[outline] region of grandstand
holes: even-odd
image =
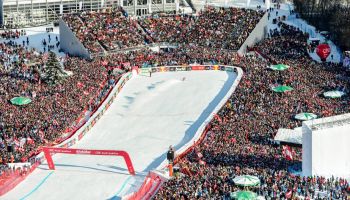
[[[124,0],[122,1],[110,0],[41,0],[0,0],[0,26],[8,28],[12,28],[27,27],[43,25],[56,21],[64,14],[71,13],[75,13],[85,11],[98,11],[106,7],[118,6],[122,6],[127,13],[132,16],[135,15],[137,16],[148,15],[154,12],[172,12],[174,13],[179,10],[179,0]]]
[[[65,13],[58,5],[59,35],[49,32],[42,33],[42,37],[27,35],[25,30],[5,30],[1,32],[0,57],[0,196],[5,199],[133,199],[235,199],[241,193],[252,195],[251,199],[347,199],[350,192],[349,177],[349,149],[347,144],[349,124],[350,85],[346,65],[338,62],[342,60],[339,49],[315,29],[315,35],[306,30],[307,25],[295,12],[292,4],[276,0],[230,1],[217,5],[217,1],[197,2],[203,9],[191,14],[180,13],[177,1],[136,1],[105,1],[97,3],[97,9],[83,12],[84,3],[73,2]],[[130,155],[131,162],[95,155]],[[174,160],[166,160],[168,147],[176,151]],[[45,16],[45,23],[54,19],[47,20],[48,10],[46,6],[37,15]],[[158,14],[152,3],[163,5]],[[75,155],[49,155],[50,151]],[[322,45],[317,46],[309,41],[316,38]],[[173,10],[172,5],[177,12],[164,13],[165,9]],[[38,48],[32,48],[31,43],[39,43]],[[89,155],[97,156],[93,160]]]

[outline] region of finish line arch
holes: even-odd
[[[92,155],[103,156],[119,156],[123,157],[127,166],[128,170],[131,175],[135,175],[135,171],[129,155],[127,152],[119,150],[101,150],[81,149],[63,148],[53,147],[43,147],[43,151],[48,164],[50,170],[55,170],[55,167],[51,154],[57,153],[68,154]]]

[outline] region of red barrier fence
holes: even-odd
[[[135,172],[129,155],[127,152],[118,150],[100,150],[80,149],[65,148],[47,147],[43,147],[43,151],[49,167],[49,169],[54,170],[55,168],[54,162],[53,162],[52,158],[51,153],[74,154],[92,155],[103,156],[119,156],[123,157],[127,166],[128,170],[130,174],[135,175]]]
[[[0,196],[4,195],[5,194],[11,190],[26,178],[39,164],[40,163],[36,163],[30,167],[27,171],[18,169],[14,170],[10,170],[7,172],[5,171],[0,177],[1,181],[0,182],[1,183],[0,188]]]
[[[161,185],[162,181],[158,176],[154,177],[152,177],[148,175],[145,179],[145,180],[139,189],[139,190],[123,198],[130,200],[149,200],[155,193],[159,187]]]

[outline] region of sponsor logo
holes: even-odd
[[[92,152],[88,150],[76,150],[76,153],[79,154],[89,154]]]
[[[192,70],[205,70],[205,67],[203,66],[191,66]]]
[[[176,67],[176,71],[187,71],[187,67]]]

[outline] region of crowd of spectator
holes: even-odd
[[[130,18],[124,16],[122,8],[112,8],[97,12],[84,12],[78,15],[76,14],[70,14],[64,17],[65,21],[75,34],[77,38],[81,41],[88,50],[93,53],[99,52],[103,50],[102,47],[107,51],[114,50],[125,49],[126,48],[140,46],[144,45],[145,39],[145,35],[142,34],[142,30],[138,26],[136,21]]]
[[[199,12],[198,16],[190,15],[181,15],[154,17],[147,17],[139,20],[139,23],[152,38],[154,42],[163,42],[179,44],[188,44],[192,43],[198,46],[213,48],[218,49],[238,50],[245,40],[264,14],[264,12],[260,11],[236,8],[224,8],[208,7],[203,11]]]
[[[24,30],[5,30],[1,32],[0,33],[0,38],[7,39],[15,39],[21,37],[19,36],[23,36],[26,35],[26,31]]]
[[[35,155],[41,145],[49,145],[62,140],[68,135],[78,126],[79,120],[87,114],[95,110],[101,101],[115,82],[116,76],[108,72],[106,68],[101,63],[100,58],[90,62],[82,59],[67,57],[64,63],[64,70],[70,74],[63,82],[55,85],[48,85],[43,81],[41,72],[43,68],[47,63],[47,55],[32,50],[28,51],[19,45],[16,45],[12,42],[0,44],[0,54],[1,58],[0,69],[0,157],[1,164],[12,162],[25,162],[30,156]],[[33,101],[27,105],[21,106],[14,105],[9,101],[14,97],[19,96],[28,97]]]
[[[65,21],[76,36],[91,53],[101,52],[104,49],[108,51],[124,49],[132,47],[139,47],[149,43],[158,43],[162,42],[180,44],[188,44],[192,43],[198,46],[221,49],[237,50],[245,40],[264,14],[262,11],[234,8],[220,8],[208,7],[197,15],[165,15],[144,17],[137,19],[128,18],[124,16],[122,8],[115,8],[98,12],[84,12],[80,14],[70,14],[63,17]]]
[[[317,63],[309,58],[307,52],[307,36],[298,30],[285,25],[281,25],[281,31],[257,44],[253,49],[264,54],[265,59],[254,55],[241,58],[239,64],[244,70],[244,76],[235,92],[211,123],[211,127],[203,141],[188,154],[179,160],[178,166],[182,172],[180,176],[167,182],[156,195],[155,199],[230,199],[230,193],[243,189],[234,184],[233,180],[236,176],[248,174],[257,176],[261,181],[261,185],[250,189],[266,199],[306,198],[311,199],[346,199],[349,191],[349,183],[344,179],[339,178],[307,177],[302,177],[288,173],[288,167],[296,164],[300,164],[301,158],[300,148],[294,147],[295,153],[293,160],[287,160],[283,155],[283,148],[272,140],[279,128],[294,128],[300,126],[301,122],[294,119],[294,115],[301,112],[316,113],[320,118],[349,112],[349,99],[328,99],[323,97],[322,93],[330,89],[342,89],[348,92],[348,83],[336,79],[336,74],[342,70],[340,66],[335,64],[323,64]],[[293,86],[294,90],[290,93],[278,94],[271,91],[271,85],[278,84]],[[278,63],[289,65],[291,68],[284,72],[277,72],[269,70],[267,66]]]
[[[197,16],[168,16],[145,18],[135,20],[125,17],[122,8],[115,8],[98,12],[88,12],[77,15],[73,14],[64,16],[64,20],[87,49],[93,53],[104,51],[117,50],[138,46],[152,42],[156,43],[160,42],[177,43],[177,48],[168,48],[155,52],[145,48],[140,50],[115,53],[89,61],[76,58],[67,57],[64,63],[64,69],[72,74],[61,83],[51,86],[41,82],[40,71],[45,64],[44,54],[26,50],[22,47],[12,43],[0,44],[0,157],[1,163],[24,161],[44,145],[49,145],[62,140],[79,124],[79,120],[97,107],[115,81],[112,70],[128,71],[133,66],[143,67],[169,65],[200,64],[220,64],[240,66],[244,71],[244,75],[236,91],[210,124],[210,128],[203,141],[187,155],[178,159],[181,175],[167,182],[156,195],[155,199],[230,199],[230,193],[241,189],[232,182],[234,177],[245,174],[256,175],[261,181],[260,186],[251,189],[267,199],[284,199],[289,195],[293,197],[320,198],[327,196],[340,199],[345,197],[349,184],[342,178],[302,177],[288,173],[288,167],[300,163],[301,157],[300,148],[293,146],[294,160],[287,160],[283,154],[283,147],[272,140],[279,128],[294,128],[300,126],[301,122],[294,119],[294,115],[303,112],[311,112],[321,117],[325,117],[349,112],[349,98],[327,99],[320,94],[331,89],[340,89],[348,93],[348,83],[337,79],[335,75],[343,73],[340,65],[334,64],[317,63],[311,60],[308,55],[309,46],[306,41],[308,37],[299,30],[281,23],[277,29],[270,32],[268,37],[250,49],[258,52],[241,57],[229,50],[237,50],[258,22],[264,13],[257,11],[233,8],[208,8]],[[25,106],[13,106],[9,100],[17,96],[25,96],[32,99],[32,103]],[[274,93],[270,88],[276,84],[293,86],[294,90],[288,93],[280,94]],[[285,64],[291,67],[285,72],[272,71],[266,67],[278,63]]]

